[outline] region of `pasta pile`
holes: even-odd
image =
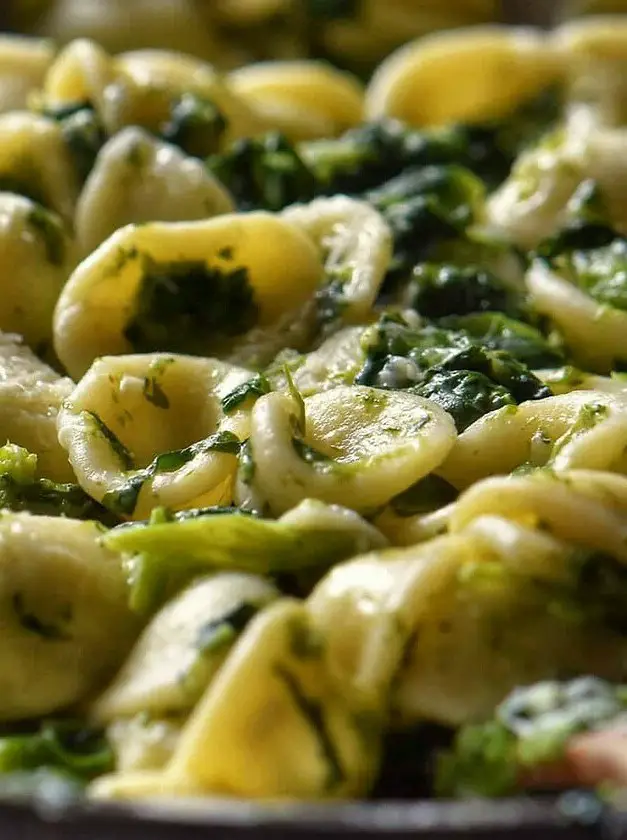
[[[367,84],[321,60],[289,59],[220,72],[201,58],[159,48],[115,53],[84,37],[59,48],[5,35],[0,45],[13,84],[0,83],[0,283],[0,611],[0,772],[35,783],[50,773],[100,799],[233,796],[264,800],[509,794],[543,785],[541,771],[558,761],[561,785],[603,782],[585,767],[586,742],[614,726],[627,707],[627,87],[627,22],[600,16],[549,33],[489,24],[415,39],[385,60]],[[281,5],[241,3],[248,11]]]

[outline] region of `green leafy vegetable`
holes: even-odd
[[[546,682],[515,690],[496,710],[493,720],[481,724],[464,726],[458,732],[452,750],[441,755],[439,760],[436,786],[439,796],[503,796],[513,794],[524,785],[524,775],[534,768],[561,759],[569,738],[577,733],[599,728],[610,723],[627,709],[627,689],[623,686],[613,686],[595,677],[583,677],[568,683]]]
[[[126,326],[124,334],[136,352],[150,352],[166,349],[173,352],[206,354],[208,346],[217,346],[222,341],[244,333],[255,324],[257,316],[257,308],[246,268],[238,267],[227,270],[208,266],[203,262],[156,263],[145,258],[143,277],[135,306],[135,313]]]
[[[202,158],[215,153],[228,126],[224,116],[213,102],[194,93],[185,93],[172,105],[170,120],[161,128],[161,134],[164,140],[178,146],[189,155]]]
[[[364,534],[353,527],[329,528],[319,525],[304,526],[263,519],[241,513],[230,513],[223,515],[208,515],[151,525],[135,523],[112,529],[103,539],[111,548],[134,556],[129,565],[132,608],[142,613],[151,612],[194,578],[213,570],[231,569],[263,574],[275,574],[313,569],[322,570],[365,549]]]
[[[223,411],[227,414],[232,412],[241,406],[250,398],[256,399],[270,392],[271,386],[267,378],[262,374],[258,374],[250,380],[238,386],[231,392],[223,398],[221,402]]]
[[[91,171],[100,150],[107,140],[107,136],[103,125],[95,110],[89,102],[85,101],[72,105],[46,110],[45,115],[59,122],[63,137],[73,159],[80,182],[84,182]]]
[[[439,476],[432,474],[421,480],[391,500],[390,504],[395,513],[400,516],[412,516],[431,512],[447,505],[457,498],[458,492],[455,488]]]
[[[550,343],[538,329],[520,321],[510,318],[499,312],[485,312],[444,318],[439,321],[439,327],[465,333],[470,341],[489,350],[504,350],[517,360],[533,369],[549,368],[561,365],[566,361],[562,348]]]
[[[517,313],[520,308],[519,295],[490,271],[476,266],[461,267],[453,265],[424,263],[415,266],[406,294],[406,303],[426,318],[436,319],[451,315],[461,315],[491,311],[499,311],[512,315]]]
[[[69,720],[44,721],[38,731],[28,734],[11,735],[0,738],[0,773],[5,774],[46,769],[62,770],[68,777],[84,783],[114,769],[114,758],[112,750],[101,730],[89,727],[84,722]]]
[[[0,448],[0,508],[18,512],[27,511],[38,515],[53,516],[64,516],[77,519],[96,520],[108,525],[117,524],[119,520],[89,496],[77,484],[61,484],[36,476],[37,464],[37,456],[13,444],[7,444]]]
[[[226,152],[208,157],[207,165],[213,173],[227,188],[241,210],[262,209],[277,211],[293,203],[310,200],[316,193],[315,178],[296,150],[282,134],[271,133],[260,138],[246,138],[238,140]]]

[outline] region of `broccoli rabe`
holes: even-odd
[[[515,316],[520,310],[520,295],[490,271],[476,266],[468,266],[464,267],[446,264],[421,263],[413,269],[411,280],[404,294],[404,303],[417,311],[420,315],[432,319],[436,319],[451,315],[462,315],[492,311],[503,312]]]
[[[9,443],[0,448],[0,508],[15,511],[27,511],[34,514],[50,516],[63,516],[77,519],[96,520],[108,525],[115,525],[119,520],[89,496],[76,484],[60,484],[44,478],[37,477],[37,456],[16,445]]]
[[[497,707],[493,719],[484,723],[465,726],[458,731],[452,750],[440,754],[436,774],[436,790],[440,796],[509,796],[524,787],[524,778],[534,769],[560,760],[570,738],[578,733],[602,728],[627,711],[627,686],[614,686],[594,677],[582,677],[566,683],[545,682],[516,690]]]
[[[75,105],[46,110],[46,115],[59,122],[64,140],[72,156],[80,181],[84,182],[91,171],[99,151],[106,141],[107,137],[104,127],[92,105],[88,102],[82,102]]]
[[[502,351],[487,351],[477,346],[456,352],[442,364],[428,369],[417,384],[410,388],[413,392],[437,403],[453,417],[458,431],[463,432],[466,428],[485,414],[508,405],[516,405],[525,401],[545,398],[551,395],[551,391],[536,378],[528,368]]]
[[[441,328],[465,333],[470,341],[490,350],[504,350],[517,360],[533,369],[549,368],[563,365],[565,361],[564,351],[558,346],[554,346],[536,327],[508,317],[500,312],[485,312],[458,316],[449,316],[438,321]]]
[[[394,245],[392,263],[385,283],[388,289],[409,278],[412,269],[417,263],[428,259],[433,248],[441,241],[458,238],[477,217],[480,212],[484,196],[484,188],[482,182],[468,170],[457,165],[443,165],[409,169],[366,195],[367,200],[382,213],[392,230]]]
[[[169,120],[161,129],[161,136],[168,142],[178,146],[189,155],[202,158],[217,152],[221,140],[227,128],[227,122],[224,116],[213,102],[194,93],[184,93],[172,106]]]
[[[316,195],[316,178],[287,139],[279,133],[271,133],[259,138],[238,139],[226,152],[209,156],[206,164],[213,173],[227,188],[241,210],[262,209],[277,211],[292,203],[308,201]]]
[[[598,302],[627,312],[627,239],[621,237],[606,245],[588,250],[575,250],[557,261],[558,265],[564,267],[569,277],[582,289]]]
[[[104,773],[114,769],[114,754],[102,731],[88,726],[83,722],[68,720],[44,721],[35,732],[9,735],[0,738],[0,774],[27,773],[43,769],[60,771],[63,775],[82,783],[85,783]]]
[[[203,262],[155,263],[145,257],[143,278],[137,298],[135,312],[125,329],[125,336],[137,352],[151,352],[158,350],[204,354],[209,344],[216,346],[222,341],[244,333],[256,323],[257,308],[246,268],[225,264],[224,269],[208,266]]]
[[[362,338],[362,348],[367,360],[355,379],[355,383],[386,389],[410,389],[419,395],[435,401],[453,416],[459,432],[484,414],[501,407],[551,396],[551,391],[532,372],[526,365],[504,350],[486,348],[481,341],[475,341],[464,331],[447,330],[432,324],[416,327],[411,326],[400,316],[385,315],[374,325],[366,330]]]
[[[605,204],[601,190],[597,182],[588,178],[580,184],[568,203],[566,209],[567,218],[565,226],[551,237],[540,244],[535,252],[537,256],[550,261],[572,252],[600,248],[610,244],[618,237],[609,220],[608,210]]]

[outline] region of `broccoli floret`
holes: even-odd
[[[227,121],[221,112],[213,102],[194,93],[185,93],[172,105],[170,119],[161,129],[161,134],[164,140],[178,146],[189,155],[202,158],[217,152],[221,140],[227,128]]]
[[[231,267],[225,262],[225,268],[209,267],[203,262],[155,263],[145,258],[143,278],[136,303],[135,313],[123,332],[136,352],[151,352],[165,349],[176,352],[204,354],[209,344],[217,347],[220,342],[244,333],[256,323],[257,309],[246,267]]]
[[[562,757],[569,738],[578,733],[603,728],[627,710],[627,687],[614,686],[594,677],[582,677],[566,683],[544,682],[528,687],[517,689],[497,707],[494,718],[488,722],[462,727],[458,732],[452,749],[441,754],[437,763],[436,790],[439,796],[504,796],[513,794],[523,786],[524,774],[541,765],[557,761]]]
[[[228,189],[241,210],[262,209],[277,211],[293,203],[311,200],[316,193],[316,178],[295,149],[281,133],[271,133],[259,138],[238,140],[224,153],[210,156],[206,163],[213,173]]]
[[[36,476],[37,468],[37,456],[14,444],[8,443],[0,449],[0,508],[13,511],[27,511],[34,514],[50,516],[63,516],[71,518],[100,521],[108,525],[115,525],[119,520],[89,496],[76,484],[61,484]]]
[[[79,179],[83,183],[91,172],[98,153],[107,140],[107,136],[104,127],[92,105],[88,102],[82,102],[75,105],[46,110],[46,115],[59,122],[64,140],[67,145],[73,159]]]
[[[476,266],[463,267],[446,264],[432,264],[426,263],[417,265],[413,271],[411,280],[405,295],[406,304],[427,318],[436,319],[451,315],[462,315],[490,311],[500,311],[515,315],[519,310],[519,295],[490,271]]]

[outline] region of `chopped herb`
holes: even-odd
[[[306,433],[306,409],[304,399],[295,384],[288,364],[286,363],[283,368],[283,372],[287,382],[288,391],[295,404],[296,411],[295,426],[295,431],[303,438]]]
[[[223,398],[221,402],[223,411],[227,414],[231,413],[238,408],[250,398],[256,399],[270,392],[271,386],[267,378],[262,374],[258,374],[251,379],[238,386],[231,392]]]
[[[123,469],[128,470],[133,469],[134,461],[130,452],[113,432],[95,412],[88,411],[84,412],[92,419],[98,432],[107,440],[121,464]]]
[[[144,398],[156,407],[163,409],[169,409],[170,405],[169,399],[163,389],[158,382],[157,378],[153,376],[154,377],[145,377],[144,381],[143,392]]]

